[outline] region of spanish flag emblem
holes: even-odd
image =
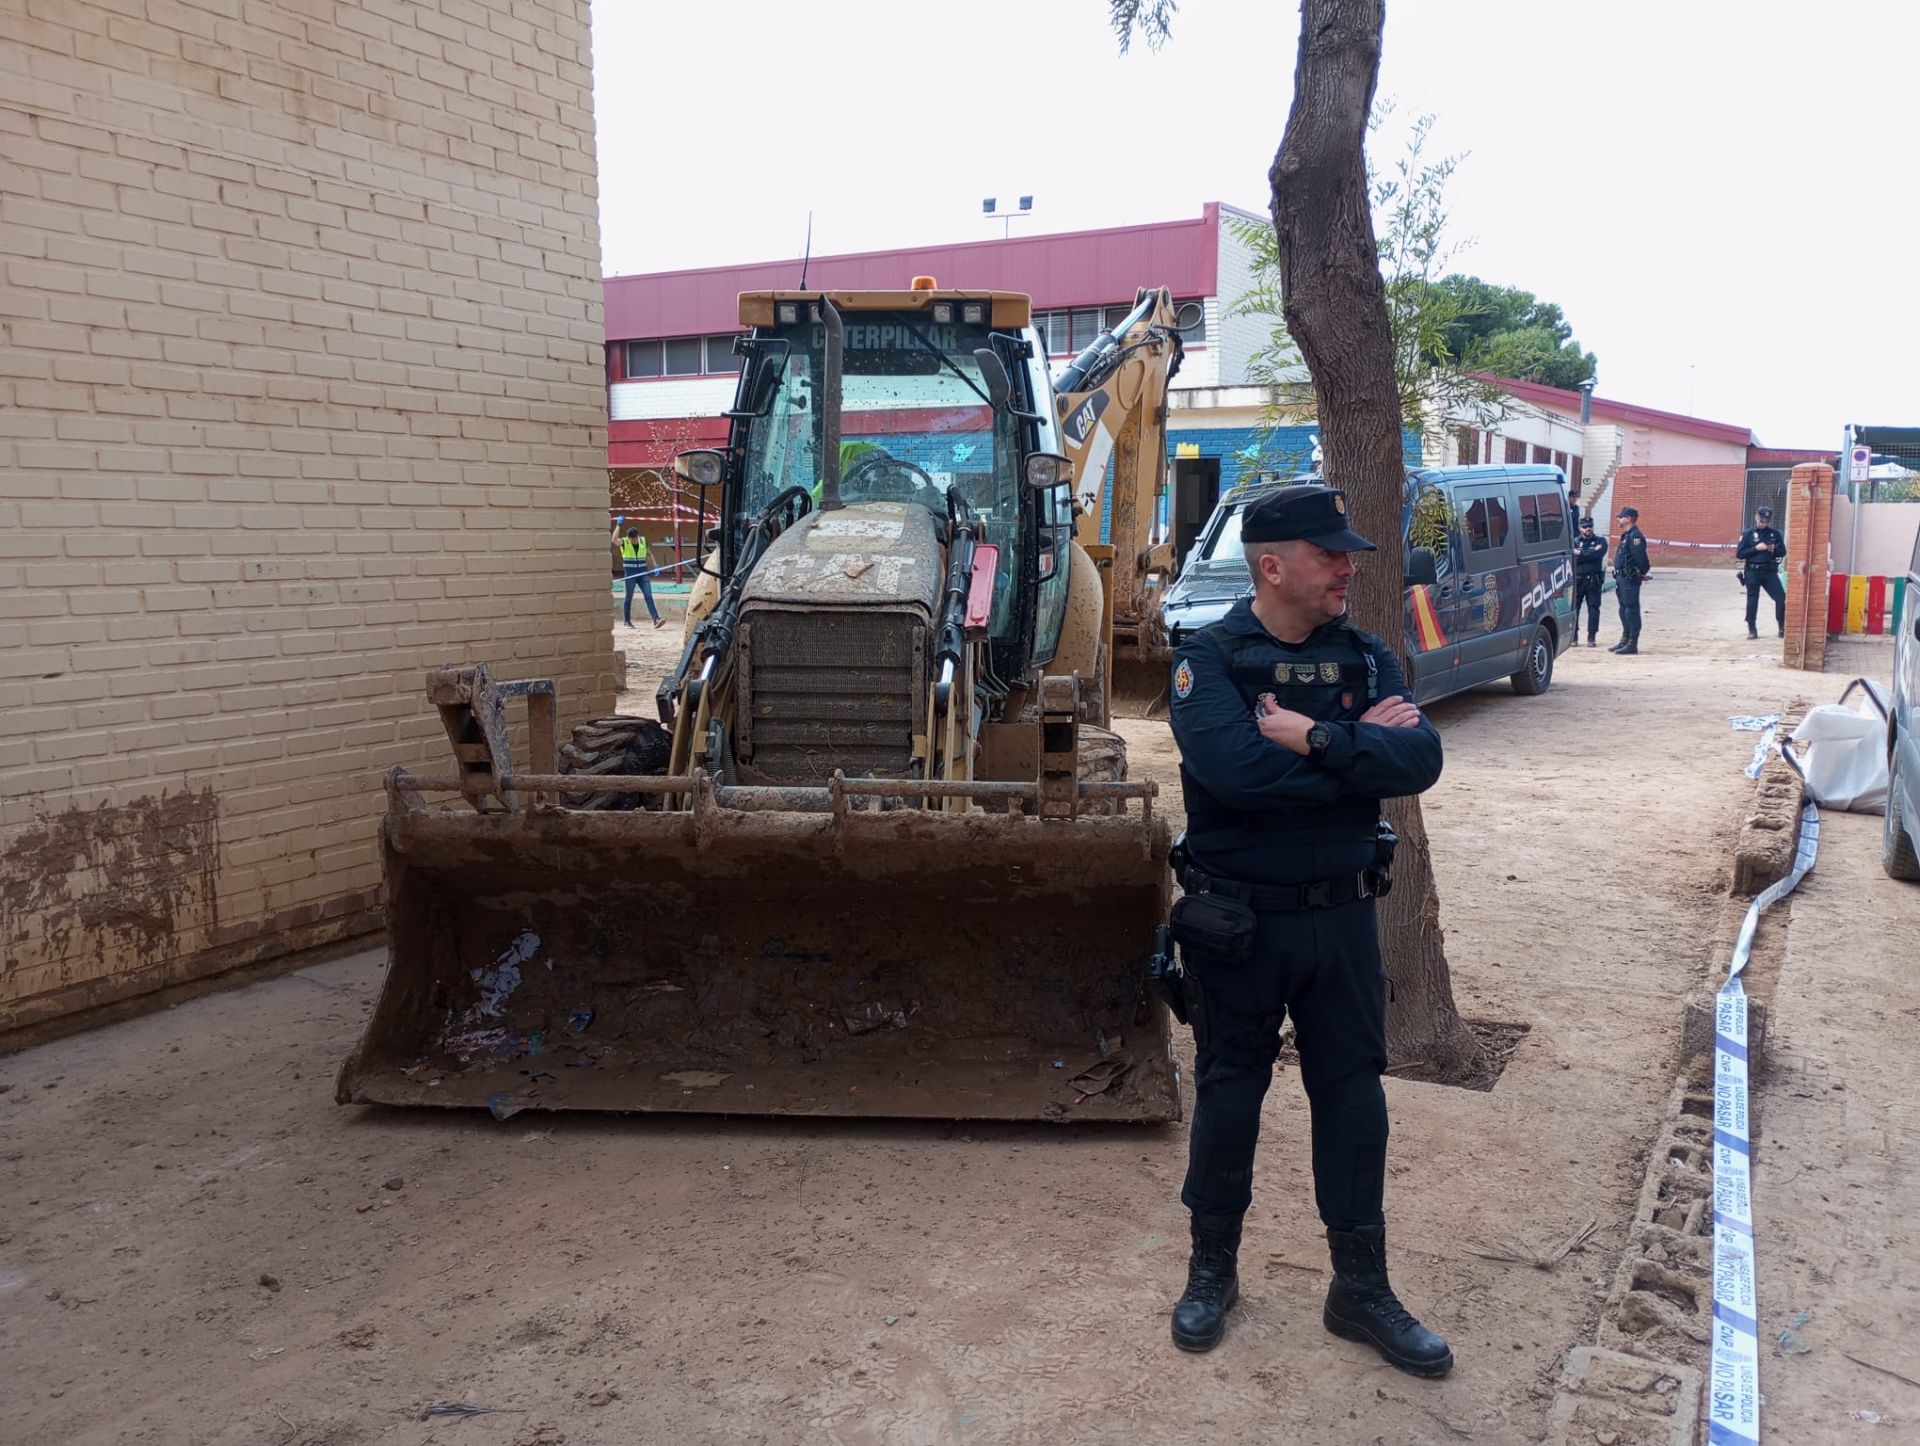
[[[1408,589],[1409,603],[1413,618],[1418,650],[1422,652],[1432,651],[1444,646],[1447,640],[1439,622],[1432,598],[1432,590],[1424,585]]]

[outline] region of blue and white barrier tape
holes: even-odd
[[[1810,802],[1804,805],[1793,871],[1755,898],[1747,911],[1733,953],[1729,974],[1716,1000],[1714,1119],[1714,1252],[1711,1351],[1707,1391],[1710,1446],[1750,1446],[1760,1440],[1760,1402],[1755,1243],[1751,1183],[1751,1140],[1749,1124],[1748,1007],[1740,976],[1749,959],[1760,915],[1795,889],[1816,861],[1819,829],[1818,808]]]
[[[1763,770],[1766,758],[1773,751],[1780,714],[1776,713],[1762,716],[1748,715],[1737,715],[1730,718],[1730,724],[1737,731],[1762,731],[1762,737],[1756,745],[1750,763],[1744,771],[1746,777],[1757,779]]]

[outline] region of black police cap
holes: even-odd
[[[1596,525],[1591,515],[1586,515],[1579,518],[1579,526],[1586,528],[1590,528]]]
[[[1773,508],[1766,506],[1762,506],[1756,509],[1756,515],[1763,520],[1770,521],[1773,515]]]
[[[1344,491],[1314,484],[1297,484],[1284,487],[1253,505],[1243,523],[1240,537],[1245,544],[1307,539],[1330,551],[1376,551],[1375,545],[1351,530]]]

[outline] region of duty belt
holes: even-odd
[[[1373,869],[1331,880],[1319,880],[1297,885],[1254,884],[1214,877],[1188,863],[1179,871],[1179,882],[1187,893],[1211,893],[1238,900],[1257,910],[1293,911],[1334,907],[1379,894]]]

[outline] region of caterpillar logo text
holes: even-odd
[[[1076,446],[1084,446],[1109,403],[1109,394],[1103,391],[1091,394],[1065,421],[1064,428],[1070,442]]]

